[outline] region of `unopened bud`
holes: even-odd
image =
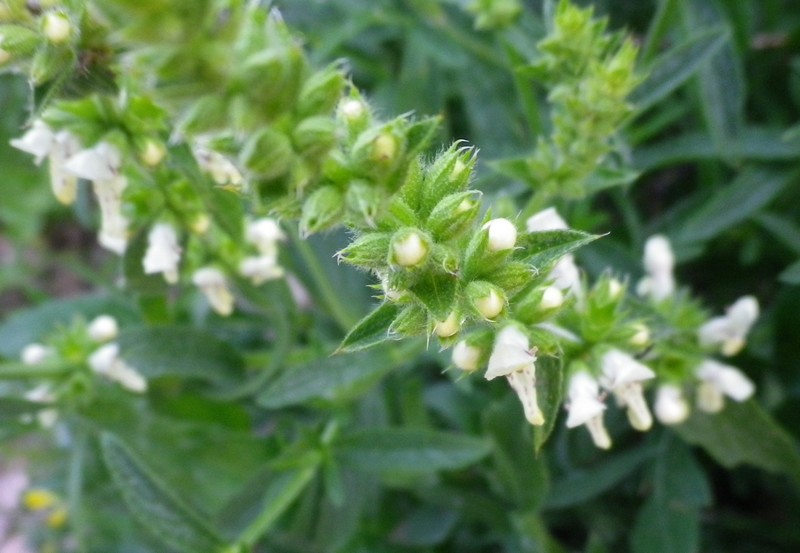
[[[513,223],[507,219],[499,218],[488,222],[482,227],[488,231],[488,250],[493,252],[506,250],[514,247],[516,243],[517,231]]]
[[[449,337],[455,335],[460,330],[461,324],[455,312],[451,312],[445,321],[437,322],[434,328],[434,332],[440,337]]]
[[[366,113],[366,109],[362,101],[355,99],[349,99],[341,102],[339,109],[339,114],[348,121],[354,122],[361,118]]]
[[[56,12],[52,12],[45,15],[42,29],[45,36],[52,44],[61,44],[69,40],[72,33],[72,26],[69,20],[65,14]]]
[[[470,345],[465,341],[462,340],[454,346],[452,354],[452,360],[455,367],[461,370],[471,372],[478,369],[480,360],[482,353],[481,349],[476,346]]]
[[[205,234],[208,230],[210,226],[211,221],[208,215],[204,213],[199,213],[194,216],[191,220],[189,224],[190,230],[196,234]]]
[[[630,337],[629,342],[632,346],[642,347],[646,345],[650,342],[650,332],[649,328],[645,324],[637,323],[634,327],[634,334]]]
[[[100,315],[90,322],[88,329],[89,336],[93,341],[100,342],[104,342],[112,340],[116,338],[119,332],[118,324],[114,317],[107,315]]]
[[[393,239],[392,246],[393,259],[396,264],[405,267],[412,267],[420,265],[427,257],[429,248],[419,233],[412,230],[403,236]]]
[[[152,140],[147,140],[143,149],[140,154],[141,159],[144,164],[149,167],[154,167],[161,163],[166,154],[164,146]]]
[[[558,308],[563,304],[564,296],[561,290],[554,286],[548,286],[543,292],[540,302],[540,309],[547,310]]]
[[[623,287],[619,280],[613,278],[608,281],[608,292],[610,299],[614,300],[618,299],[623,289]]]
[[[498,316],[503,311],[505,304],[504,298],[493,288],[491,288],[486,296],[479,298],[475,301],[475,306],[479,312],[485,319],[492,320]]]
[[[374,161],[383,162],[392,162],[397,153],[398,147],[397,139],[391,134],[384,132],[376,137],[373,143],[372,156]]]
[[[25,346],[22,351],[20,356],[22,362],[26,365],[36,365],[43,362],[48,357],[52,354],[52,350],[44,345],[37,343],[32,343]]]

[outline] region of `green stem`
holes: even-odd
[[[342,294],[334,288],[314,252],[306,240],[301,238],[296,228],[292,226],[289,230],[293,243],[307,267],[319,294],[322,302],[344,332],[349,331],[356,323],[358,319],[342,300]]]
[[[87,430],[78,423],[71,425],[74,435],[74,441],[71,451],[69,462],[67,488],[68,509],[72,523],[71,530],[78,550],[83,549],[82,544],[85,532],[82,522],[81,510],[83,490],[84,461],[89,438]]]
[[[76,370],[75,366],[58,364],[29,365],[19,362],[0,363],[0,380],[27,379],[55,378],[63,376]]]

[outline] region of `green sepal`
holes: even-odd
[[[365,181],[355,181],[350,184],[345,195],[344,204],[348,213],[348,223],[355,227],[366,228],[376,228],[378,215],[384,211],[384,198],[381,189]]]
[[[4,24],[0,26],[0,37],[3,37],[0,41],[0,48],[11,54],[13,58],[25,57],[30,55],[35,51],[40,39],[40,35],[34,31],[23,26],[11,24]]]
[[[335,62],[324,69],[313,73],[304,83],[298,97],[297,110],[301,117],[330,114],[336,106],[341,97],[346,81],[339,62]]]
[[[518,250],[514,254],[515,258],[528,262],[541,272],[545,270],[563,256],[601,237],[601,235],[595,235],[575,230],[567,229],[525,233],[520,236],[517,241]]]
[[[400,311],[400,307],[393,303],[387,302],[382,304],[361,320],[351,329],[337,349],[336,353],[359,351],[391,339],[389,330]]]
[[[456,276],[448,273],[439,273],[432,271],[428,271],[422,275],[414,286],[410,290],[426,307],[435,319],[441,321],[445,320],[454,309],[455,298],[458,287],[458,280]]]
[[[271,128],[266,128],[255,134],[246,142],[241,151],[240,158],[241,164],[254,174],[263,179],[275,179],[286,175],[290,170],[294,157],[294,153],[290,139],[283,133]]]
[[[361,236],[352,242],[346,247],[337,253],[337,258],[347,263],[360,267],[368,269],[376,269],[385,268],[387,256],[390,249],[391,239],[392,235],[388,233],[373,232]]]
[[[405,337],[410,337],[422,335],[428,333],[428,313],[425,308],[415,304],[411,304],[404,307],[399,313],[391,325],[389,331],[390,335],[395,335]]]
[[[426,224],[427,229],[437,241],[447,241],[459,236],[469,228],[480,210],[480,202],[481,192],[473,190],[447,195],[438,202],[429,215]]]
[[[302,120],[297,126],[292,133],[292,139],[296,150],[305,157],[314,157],[321,156],[331,148],[336,142],[336,123],[330,116],[314,116]]]
[[[503,264],[496,270],[483,275],[484,278],[502,288],[508,293],[512,293],[530,284],[535,277],[535,273],[530,265],[526,263],[517,261],[509,261]]]
[[[335,186],[327,185],[316,190],[304,201],[300,221],[300,232],[304,237],[314,233],[329,229],[340,223],[343,209],[343,202],[342,193]]]

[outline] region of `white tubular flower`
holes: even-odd
[[[544,425],[544,417],[538,405],[535,384],[535,352],[531,350],[527,336],[515,326],[506,326],[497,334],[485,377],[488,381],[500,376],[505,376],[522,403],[526,418],[533,425]]]
[[[222,186],[233,186],[239,188],[243,185],[243,176],[236,166],[227,158],[219,153],[201,146],[194,148],[195,157],[201,169],[205,172],[209,174],[216,183]]]
[[[39,343],[32,343],[25,346],[20,353],[20,360],[26,365],[36,365],[44,362],[47,358],[53,354],[52,349]]]
[[[147,389],[147,382],[145,378],[133,368],[127,365],[119,356],[119,346],[116,342],[102,346],[90,355],[88,359],[88,363],[91,369],[96,373],[116,382],[129,391],[137,393],[144,393]]]
[[[718,347],[722,355],[730,357],[740,352],[746,344],[746,337],[759,315],[759,305],[757,299],[751,295],[740,298],[726,310],[726,315],[713,318],[701,326],[698,331],[698,338],[701,346],[708,347]]]
[[[739,369],[719,362],[712,359],[706,359],[696,369],[695,374],[701,381],[698,387],[697,405],[701,410],[712,413],[720,411],[724,405],[724,396],[728,396],[735,401],[742,402],[750,398],[755,393],[755,384]]]
[[[254,285],[259,285],[266,281],[278,279],[284,276],[284,269],[277,262],[276,258],[272,256],[259,256],[255,257],[248,257],[242,260],[239,266],[239,273],[243,276],[250,279]]]
[[[488,240],[487,247],[490,252],[502,251],[511,249],[515,246],[517,237],[517,231],[515,225],[507,219],[503,218],[499,218],[488,221],[483,227],[488,233]]]
[[[94,319],[89,323],[88,330],[89,337],[94,341],[99,342],[106,342],[114,339],[118,336],[119,330],[118,324],[115,318],[109,315],[100,315]]]
[[[685,421],[688,417],[690,413],[690,407],[684,396],[680,386],[673,384],[663,384],[657,389],[654,407],[655,415],[660,422],[665,425],[676,425]]]
[[[55,140],[55,135],[48,125],[40,120],[35,120],[31,127],[22,137],[10,140],[10,145],[26,153],[33,155],[35,159],[35,162],[38,166],[44,158],[50,153],[53,148]]]
[[[277,242],[285,240],[286,237],[279,225],[273,218],[261,218],[254,221],[248,222],[245,233],[246,240],[256,246],[262,256],[269,256],[276,257],[278,252],[277,247]]]
[[[49,156],[49,169],[51,182],[51,186],[54,195],[59,202],[65,205],[70,205],[75,201],[77,194],[77,177],[65,170],[65,165],[68,159],[80,150],[80,144],[76,137],[67,131],[59,131],[54,138],[54,144]]]
[[[460,329],[461,323],[455,312],[453,312],[443,321],[437,321],[434,328],[436,335],[440,337],[449,337],[455,335]]]
[[[452,354],[452,361],[454,366],[459,369],[464,371],[471,372],[477,370],[482,353],[479,347],[469,345],[465,340],[460,341],[454,346]]]
[[[227,316],[232,313],[235,300],[233,295],[228,288],[227,281],[225,277],[221,271],[212,267],[205,267],[196,271],[193,276],[193,283],[203,292],[213,309],[220,315]]]
[[[640,431],[647,431],[652,425],[652,417],[643,395],[642,382],[655,377],[655,373],[651,369],[637,361],[629,355],[619,350],[611,349],[605,353],[601,359],[602,376],[601,381],[602,386],[614,394],[621,406],[627,407],[627,414],[632,427]]]
[[[166,281],[171,284],[177,283],[179,275],[178,268],[182,252],[175,229],[171,225],[164,223],[158,223],[152,227],[148,235],[148,246],[143,259],[143,267],[146,274],[162,273]]]
[[[649,238],[645,244],[643,263],[647,275],[637,284],[637,291],[640,295],[648,297],[655,301],[660,301],[672,295],[675,290],[675,281],[673,273],[674,265],[674,255],[669,241],[664,235],[654,235]]]
[[[607,406],[600,398],[598,381],[584,370],[574,374],[570,379],[568,390],[569,404],[568,408],[569,412],[566,424],[567,428],[574,428],[584,424],[589,431],[595,445],[602,449],[610,449],[611,441],[603,422],[603,413]]]
[[[66,163],[65,168],[67,171],[83,179],[94,181],[107,181],[112,179],[118,174],[121,163],[121,154],[117,148],[112,145],[105,142],[100,142],[95,147],[81,151],[72,156]]]
[[[567,254],[559,259],[551,271],[550,276],[553,280],[553,285],[563,291],[571,291],[578,296],[581,294],[581,286],[580,271],[575,263],[573,254]],[[566,222],[560,215],[555,208],[551,207],[534,214],[526,220],[526,227],[529,232],[538,232],[554,230],[565,230],[569,228]]]

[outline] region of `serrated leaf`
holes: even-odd
[[[203,380],[218,385],[235,384],[242,379],[244,368],[244,360],[234,348],[205,331],[188,327],[167,326],[165,327],[145,327],[126,329],[121,332],[118,340],[121,358],[147,378],[170,376]]]
[[[727,34],[724,28],[720,27],[695,34],[659,57],[650,66],[648,76],[635,90],[630,97],[631,101],[639,111],[643,111],[654,105],[680,86],[690,78],[700,68],[701,64],[718,51],[727,39]]]
[[[355,325],[346,336],[338,348],[337,352],[353,352],[365,349],[390,339],[388,331],[393,321],[399,313],[399,307],[395,304],[386,302],[374,310]]]
[[[568,230],[557,230],[525,233],[519,239],[517,245],[520,249],[514,256],[531,264],[537,269],[542,270],[563,256],[601,237],[600,236],[570,229]]]
[[[449,316],[454,304],[458,281],[457,276],[446,273],[435,273],[428,270],[410,290],[426,307],[437,321],[444,321]]]
[[[335,454],[345,466],[372,472],[389,472],[394,471],[410,473],[460,469],[476,462],[488,454],[490,450],[490,444],[483,439],[461,434],[424,429],[402,428],[378,428],[358,431],[342,437],[334,445]]]
[[[222,550],[224,543],[218,534],[201,515],[182,502],[177,496],[155,477],[147,467],[117,438],[110,434],[102,434],[101,441],[103,458],[116,486],[120,491],[127,506],[139,523],[149,530],[153,536],[167,545],[185,553],[212,552]]]
[[[107,314],[116,318],[124,328],[125,323],[138,320],[138,316],[130,304],[120,298],[91,295],[79,297],[73,299],[49,301],[39,306],[18,311],[0,324],[0,354],[9,357],[16,357],[25,345],[40,340],[58,326],[69,324],[75,317],[82,317],[87,321],[101,314]]]
[[[314,360],[299,366],[289,368],[269,385],[257,400],[261,406],[274,409],[303,403],[312,400],[340,401],[355,397],[359,395],[396,367],[398,362],[386,348],[365,352],[345,354]]]
[[[702,447],[723,466],[732,467],[742,464],[753,465],[767,471],[786,474],[800,487],[800,455],[795,442],[755,400],[740,403],[729,402],[721,413],[709,414],[696,411],[686,423],[675,427],[675,431],[688,443]]]
[[[560,411],[563,397],[563,372],[561,360],[554,357],[541,357],[536,362],[536,388],[538,404],[544,416],[545,421],[543,425],[534,427],[534,437],[533,441],[535,453],[538,455],[542,447],[549,437],[553,430]]]
[[[680,232],[674,237],[674,241],[685,244],[710,240],[722,232],[747,219],[771,202],[788,184],[796,179],[798,172],[760,168],[753,168],[744,171],[728,186],[720,190],[693,213],[680,225]]]
[[[565,508],[580,504],[593,498],[610,489],[635,470],[656,452],[654,448],[639,447],[635,449],[609,456],[589,469],[571,471],[565,478],[554,481],[545,504],[546,508]]]

